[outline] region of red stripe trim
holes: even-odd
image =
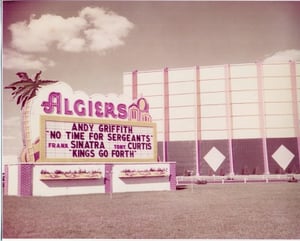
[[[228,64],[226,65],[225,66],[225,75],[226,101],[226,110],[227,118],[226,116],[227,122],[227,127],[228,141],[228,145],[229,163],[230,175],[234,175],[233,160],[232,141],[232,132],[233,134],[232,125],[232,107],[231,102],[232,104],[231,91],[231,82],[230,65]]]
[[[168,72],[168,68],[165,68],[164,71],[164,161],[168,161],[168,150],[169,134],[170,130],[169,123],[169,85]]]
[[[137,75],[138,71],[136,70],[132,72],[132,98],[133,100],[137,99],[137,86],[138,88],[137,84],[138,86],[137,79]]]
[[[270,173],[269,170],[268,155],[267,144],[266,136],[265,117],[264,97],[264,95],[263,72],[263,68],[262,63],[257,63],[257,84],[258,88],[259,106],[260,126],[260,131],[262,139],[263,156],[264,160],[264,174],[268,174]]]
[[[300,137],[299,122],[298,117],[299,119],[298,107],[298,103],[297,88],[296,69],[296,65],[295,61],[291,61],[290,64],[291,82],[292,99],[293,109],[293,113],[294,127],[295,135],[297,139],[297,140],[298,156],[300,152]],[[300,163],[300,157],[299,159],[299,165]]]
[[[200,68],[198,65],[196,68],[196,100],[197,110],[196,114],[197,122],[197,133],[198,131],[197,138],[199,140],[201,140],[201,112],[200,107],[201,107],[200,90]]]
[[[196,84],[196,89],[195,93],[196,97],[196,138],[195,142],[196,152],[196,175],[200,175],[200,161],[201,157],[200,152],[200,145],[199,141],[201,140],[201,111],[200,106],[201,108],[200,89],[200,67],[198,66],[196,66],[196,80],[195,78]]]

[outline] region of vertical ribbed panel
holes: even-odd
[[[233,161],[232,142],[232,108],[231,89],[231,82],[230,69],[230,65],[228,64],[229,65],[225,65],[225,88],[226,94],[226,115],[228,142],[228,151],[229,159],[230,175],[234,175],[233,165]]]
[[[170,167],[169,165],[170,171],[170,190],[176,190],[176,163],[170,163]]]
[[[258,88],[259,106],[260,126],[260,131],[262,139],[263,156],[264,164],[264,172],[265,174],[269,174],[268,155],[267,143],[266,136],[265,116],[264,96],[264,92],[263,73],[262,65],[261,63],[257,63],[257,82]]]
[[[196,100],[196,116],[195,114],[196,122],[196,136],[195,140],[196,158],[196,175],[200,175],[200,147],[199,142],[201,139],[201,112],[200,105],[201,107],[200,90],[200,67],[198,66],[196,66],[196,71],[195,86],[196,92],[195,90]]]
[[[133,100],[137,99],[138,85],[138,75],[137,77],[138,71],[136,70],[132,72],[132,98]]]
[[[33,165],[31,164],[20,164],[19,167],[19,187],[18,185],[19,191],[19,195],[22,196],[32,196],[33,175]]]
[[[295,133],[295,135],[297,139],[297,144],[298,156],[300,152],[300,137],[299,122],[298,115],[299,117],[298,108],[298,103],[297,88],[296,69],[296,63],[293,61],[290,62],[291,81],[292,100],[293,110],[293,118]],[[300,165],[300,158],[298,159],[299,163],[299,167]]]
[[[164,71],[164,143],[163,148],[164,160],[165,162],[168,161],[168,145],[170,132],[169,123],[169,85],[168,72],[168,68],[165,68]]]
[[[112,193],[113,191],[112,183],[113,183],[111,179],[112,179],[113,175],[112,172],[113,164],[107,164],[106,162],[105,167],[105,178],[104,176],[105,180],[104,182],[105,184],[105,193]]]
[[[184,169],[194,170],[196,174],[206,175],[239,174],[254,174],[287,173],[291,171],[299,171],[300,162],[299,157],[300,150],[299,105],[299,63],[291,61],[279,63],[253,63],[179,68],[139,72],[139,75],[147,75],[147,81],[139,83],[142,87],[137,88],[137,94],[142,94],[146,90],[143,96],[150,99],[153,104],[153,119],[158,121],[160,128],[159,153],[164,157],[164,161],[176,161],[177,175],[182,175]],[[218,155],[223,157],[221,164]],[[161,76],[158,72],[163,75],[163,82]],[[158,90],[153,93],[152,89]]]

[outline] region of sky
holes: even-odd
[[[27,72],[32,79],[37,71],[42,70],[42,79],[58,80],[68,83],[74,90],[80,90],[90,95],[95,93],[106,94],[111,93],[122,94],[122,80],[124,72],[136,70],[150,70],[170,68],[227,64],[249,63],[257,61],[277,61],[300,60],[300,2],[247,2],[159,1],[110,1],[3,1],[2,87],[2,154],[4,162],[14,162],[22,149],[20,106],[12,99],[10,90],[4,90],[4,87],[17,80],[16,72]]]

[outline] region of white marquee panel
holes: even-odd
[[[222,117],[226,116],[226,106],[224,105],[208,105],[206,106],[201,106],[201,117]]]
[[[225,80],[223,79],[218,79],[216,80],[212,80],[202,81],[201,79],[200,84],[200,90],[201,94],[205,93],[206,92],[214,92],[225,91]]]
[[[232,114],[233,116],[244,115],[244,116],[251,115],[259,115],[259,107],[258,103],[244,103],[240,104],[232,104]]]
[[[257,88],[257,79],[255,78],[246,78],[242,79],[231,79],[231,89],[234,90],[256,90]]]
[[[164,133],[162,132],[157,132],[157,141],[160,142],[164,141]]]
[[[222,66],[201,67],[200,68],[200,78],[204,80],[205,79],[213,79],[224,78],[225,74],[225,66],[222,65]]]
[[[258,102],[258,93],[255,89],[255,91],[233,91],[231,96],[232,102],[233,103],[249,103]]]
[[[196,76],[196,68],[184,68],[180,69],[169,69],[169,73],[168,71],[169,77],[168,75],[170,84],[171,83],[173,82],[182,81],[195,80]]]
[[[239,78],[243,77],[256,76],[257,74],[257,68],[255,64],[243,64],[241,65],[230,65],[231,78]]]
[[[282,90],[265,90],[264,93],[264,101],[269,102],[270,100],[270,102],[274,101],[279,102],[287,102],[287,101],[291,102],[292,100],[292,93],[290,89],[284,89]]]
[[[18,187],[18,183],[20,182],[20,178],[18,175],[17,178],[9,178],[8,187],[8,193],[11,195],[18,195],[19,192]],[[4,178],[10,177],[14,177],[16,175],[14,174],[19,172],[18,167],[19,169],[18,165],[12,164],[14,165],[9,165],[8,174],[7,172],[7,177]]]
[[[297,75],[300,75],[300,62],[297,62],[296,65],[296,71]]]
[[[157,131],[163,131],[164,129],[164,121],[161,119],[154,119],[154,121],[156,124]]]
[[[201,136],[203,140],[224,140],[228,138],[228,134],[226,130],[222,130],[206,131],[205,130],[201,132]]]
[[[263,72],[265,76],[277,76],[290,75],[290,66],[287,62],[287,64],[263,64]]]
[[[201,100],[201,105],[211,105],[226,104],[226,96],[225,92],[220,92],[216,93],[206,93],[201,94],[200,98]]]
[[[233,138],[236,139],[240,139],[257,138],[261,138],[260,130],[258,129],[240,129],[238,130],[233,130]]]
[[[264,105],[267,133],[268,137],[279,137],[294,136],[294,126],[291,84],[290,63],[278,64],[268,64],[264,63],[262,72],[263,76],[262,80]],[[231,100],[233,131],[233,138],[260,138],[259,119],[259,103],[257,64],[249,64],[229,65],[231,81]],[[226,64],[218,66],[200,66],[200,102],[201,134],[201,138],[206,139],[227,139],[227,133],[225,75]],[[177,133],[181,133],[183,125],[191,127],[192,134],[186,134],[192,141],[195,137],[196,121],[196,88],[196,67],[189,67],[191,68],[168,69],[169,91],[169,104],[170,130],[173,131],[172,127],[179,128],[179,132],[169,133],[174,140],[179,138]],[[142,95],[147,98],[150,105],[150,112],[154,120],[160,123],[157,128],[163,138],[164,116],[164,69],[150,72],[138,72],[138,96]],[[123,80],[123,89],[125,93],[130,95],[132,91],[132,73],[125,73]],[[296,63],[297,83],[298,117],[300,121],[300,63]],[[190,126],[184,118],[190,118]],[[183,118],[175,120],[173,118]]]
[[[195,132],[193,131],[187,131],[183,132],[176,132],[172,133],[171,131],[170,135],[170,141],[184,141],[195,140]]]
[[[169,106],[171,107],[188,106],[194,106],[196,102],[195,99],[195,95],[191,94],[183,94],[181,95],[170,95],[169,98]]]
[[[291,83],[290,76],[283,76],[281,77],[263,77],[264,81],[263,86],[264,84],[264,89],[291,89]]]
[[[170,119],[179,118],[195,118],[195,107],[193,106],[189,107],[180,107],[170,108],[169,111],[169,115]]]
[[[293,112],[293,110],[292,103],[265,103],[265,111],[266,115],[283,114],[292,114]]]
[[[295,137],[295,135],[294,128],[285,128],[283,129],[267,129],[266,132],[268,138],[279,138],[283,137],[281,138],[291,137]]]
[[[146,84],[159,83],[163,83],[164,79],[164,74],[163,70],[159,70],[161,71],[144,72],[138,72],[137,79],[138,77],[138,84]]]
[[[161,97],[164,93],[163,86],[162,84],[158,84],[152,83],[154,84],[150,84],[138,85],[138,93],[144,96],[161,95]]]
[[[292,128],[294,125],[293,120],[293,116],[291,115],[275,115],[269,116],[267,115],[265,119],[266,121],[266,128]]]
[[[183,131],[194,131],[196,129],[195,124],[195,120],[193,119],[170,119],[169,124],[170,128],[170,132]]]
[[[189,93],[194,93],[195,91],[195,82],[189,81],[184,82],[170,83],[169,84],[169,93],[170,95],[174,94]]]
[[[164,113],[164,109],[162,108],[151,108],[151,106],[149,111],[151,116],[152,116],[152,120],[158,120],[163,119]]]
[[[259,129],[260,128],[259,117],[260,116],[241,116],[239,117],[233,117],[232,121],[233,125],[232,129],[251,129],[255,128]]]
[[[201,121],[201,129],[204,130],[223,130],[227,129],[227,121],[225,117],[220,117],[218,118],[202,118]]]
[[[150,108],[150,109],[155,108],[163,108],[164,103],[164,99],[163,96],[143,96],[146,97],[147,100],[149,104]]]

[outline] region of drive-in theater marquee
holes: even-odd
[[[148,161],[153,161],[155,153],[155,127],[153,123],[142,123],[123,121],[88,119],[73,118],[65,117],[58,121],[56,117],[45,116],[41,116],[41,145],[43,148],[41,160],[48,161],[73,161],[85,159],[95,160],[97,161],[110,159],[114,161],[136,161],[141,160]]]
[[[145,98],[140,98],[130,103],[126,103],[118,98],[109,99],[85,98],[65,96],[63,91],[50,91],[38,105],[41,109],[40,122],[40,136],[39,147],[38,160],[44,162],[80,162],[84,161],[99,162],[152,162],[157,160],[156,124],[152,122],[148,104]]]

